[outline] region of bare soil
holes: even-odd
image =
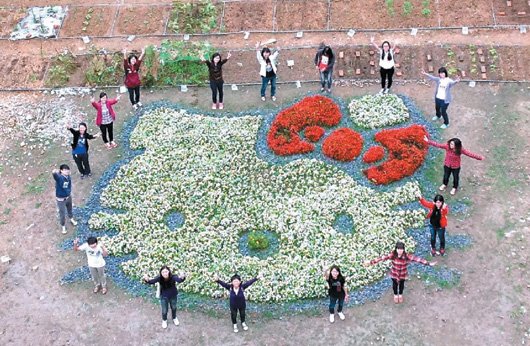
[[[103,36],[110,35],[112,31],[112,25],[117,9],[118,8],[112,6],[98,7],[74,7],[69,10],[66,18],[60,31],[60,37],[91,36]],[[89,21],[85,18],[89,13],[90,8],[94,10]]]
[[[258,0],[256,1],[249,1],[241,2],[237,1],[233,2],[226,2],[224,5],[224,14],[221,31],[228,32],[263,30],[273,31],[273,0]]]
[[[308,2],[306,1],[299,1],[285,0],[283,1],[277,1],[276,6],[275,19],[276,17],[275,29],[280,31],[295,30],[324,30],[328,29],[327,25],[328,19],[328,1],[321,0]]]
[[[15,10],[11,9],[5,8],[0,7],[0,37],[8,37],[15,27],[18,22],[23,18],[24,18],[26,13],[25,8],[19,8]]]
[[[164,31],[165,24],[170,13],[170,7],[161,7],[157,6],[145,7],[137,7],[130,6],[126,7],[121,7],[114,34],[118,35],[123,34],[131,35],[132,34],[137,35],[142,34],[162,34]]]

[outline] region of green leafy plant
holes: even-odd
[[[158,51],[152,45],[146,48],[144,60],[143,80],[145,86],[168,85],[176,86],[183,84],[192,84],[203,85],[208,78],[208,70],[205,64],[201,63],[200,58],[201,54],[207,57],[214,53],[214,49],[209,43],[205,42],[173,41],[166,40],[161,43],[161,47]]]
[[[432,12],[431,11],[429,7],[430,7],[430,0],[423,0],[422,3],[422,10],[421,12],[424,17],[426,17],[430,16]]]
[[[185,2],[177,0],[173,2],[173,6],[170,18],[168,22],[168,28],[175,33],[186,33],[190,34],[195,33],[207,33],[217,27],[217,6],[210,0],[200,0],[196,2]]]
[[[404,16],[408,16],[412,14],[413,8],[414,8],[412,2],[408,1],[404,1],[402,8],[403,14]]]
[[[122,64],[123,62],[121,53],[116,53],[110,54],[105,52],[101,54],[95,51],[85,72],[85,80],[88,85],[93,86],[104,86],[115,85],[123,74]]]
[[[84,18],[85,19],[82,24],[83,24],[83,26],[81,30],[84,32],[87,31],[88,27],[90,24],[92,16],[94,10],[91,6],[87,11],[87,13]]]
[[[45,85],[51,87],[61,87],[67,85],[71,75],[77,70],[78,66],[76,59],[72,53],[68,51],[66,51],[52,58],[52,62],[45,81]]]
[[[269,247],[269,241],[267,237],[261,232],[259,232],[253,231],[255,232],[250,232],[248,238],[248,245],[250,249],[255,250],[263,250]]]
[[[394,4],[394,0],[385,0],[385,4],[387,8],[387,11],[390,16],[394,16],[395,15]]]

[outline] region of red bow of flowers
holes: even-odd
[[[405,177],[410,176],[421,166],[424,161],[428,151],[427,143],[422,139],[427,133],[424,127],[417,125],[413,125],[405,128],[385,130],[378,132],[375,136],[375,140],[383,145],[388,151],[388,159],[380,165],[373,166],[363,171],[367,178],[375,184],[388,184],[392,182],[400,180]]]
[[[341,113],[339,108],[331,99],[321,96],[307,97],[294,105],[280,112],[272,124],[267,136],[267,143],[274,153],[278,155],[283,156],[308,153],[314,151],[314,145],[302,139],[299,134],[300,131],[309,126],[322,126],[329,127],[337,125],[340,121],[341,117]],[[306,133],[306,137],[311,140],[317,138],[315,129]],[[323,135],[323,130],[322,133],[316,141]]]

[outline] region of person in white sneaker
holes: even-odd
[[[371,44],[378,50],[381,81],[381,90],[378,94],[386,94],[389,92],[392,85],[393,79],[392,80],[395,70],[394,51],[395,47],[392,47],[388,41],[384,41],[380,48],[374,41],[374,37],[371,37]]]
[[[66,225],[66,215],[70,220],[71,224],[75,226],[77,225],[77,221],[73,218],[72,203],[71,190],[72,192],[72,181],[70,175],[70,169],[68,165],[62,164],[59,168],[52,171],[52,175],[55,181],[56,201],[59,213],[59,220],[61,227],[62,234],[67,234]]]
[[[452,100],[451,89],[454,85],[460,81],[460,77],[458,75],[454,80],[448,77],[448,70],[444,67],[438,68],[438,77],[429,74],[422,70],[421,73],[426,76],[431,80],[436,81],[435,96],[435,107],[436,115],[431,119],[434,121],[439,120],[443,117],[444,123],[439,127],[445,130],[449,125],[449,120],[447,112],[449,105]]]
[[[86,251],[88,265],[95,287],[93,292],[96,293],[98,292],[100,287],[102,288],[102,294],[107,294],[105,271],[105,267],[106,263],[104,257],[108,255],[108,251],[103,244],[98,244],[98,241],[96,237],[88,237],[87,242],[78,247],[78,239],[74,239],[74,251]]]
[[[143,276],[144,283],[152,285],[158,283],[160,290],[160,300],[162,316],[162,328],[167,328],[167,324],[168,304],[171,308],[173,323],[177,326],[180,324],[176,314],[178,291],[176,287],[176,283],[182,283],[186,278],[186,274],[182,273],[179,275],[173,275],[169,267],[165,265],[161,267],[158,277],[151,279],[146,275]]]
[[[324,268],[324,278],[328,284],[328,292],[330,297],[329,312],[330,314],[329,319],[330,323],[333,323],[335,319],[334,315],[335,313],[335,307],[338,301],[338,306],[337,311],[340,319],[344,320],[346,316],[342,313],[344,302],[349,302],[349,297],[347,288],[345,284],[346,280],[342,275],[338,266],[334,265],[328,269]]]
[[[237,274],[233,275],[230,280],[230,283],[227,283],[220,280],[217,274],[215,274],[213,280],[221,286],[230,291],[230,300],[231,320],[233,325],[233,329],[236,334],[239,330],[237,324],[237,313],[239,312],[240,317],[243,330],[248,330],[248,326],[245,322],[246,299],[245,297],[244,290],[246,289],[263,276],[260,274],[255,278],[245,282],[241,282],[241,277]]]

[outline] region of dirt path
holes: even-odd
[[[456,268],[463,272],[461,283],[456,288],[439,290],[414,278],[407,285],[406,303],[399,306],[392,305],[390,292],[378,301],[346,309],[348,320],[329,325],[324,305],[320,317],[297,316],[271,321],[249,314],[250,332],[233,335],[227,315],[217,319],[199,311],[180,313],[181,326],[162,331],[159,324],[159,307],[143,299],[131,297],[111,286],[108,296],[92,295],[89,283],[59,286],[57,281],[66,271],[85,263],[84,255],[57,251],[57,245],[64,237],[58,232],[54,217],[55,210],[51,178],[43,183],[46,188],[42,193],[30,192],[27,176],[34,177],[65,160],[73,165],[64,147],[53,147],[42,157],[37,156],[23,172],[23,163],[15,164],[15,170],[3,169],[0,194],[7,197],[1,204],[0,255],[9,254],[14,261],[8,265],[0,265],[0,301],[5,308],[0,310],[0,345],[25,345],[37,342],[42,345],[99,344],[155,345],[184,344],[214,345],[234,343],[253,345],[323,344],[446,345],[514,345],[528,342],[530,287],[528,279],[528,258],[530,214],[528,165],[530,105],[528,101],[528,90],[520,86],[485,85],[474,88],[461,85],[449,110],[454,124],[443,134],[446,139],[457,136],[463,139],[466,148],[486,154],[485,162],[463,159],[462,188],[456,199],[472,199],[471,217],[452,216],[449,232],[470,234],[475,242],[465,251],[450,251],[448,256],[440,260],[442,264]],[[82,204],[92,184],[109,164],[117,159],[118,151],[110,154],[94,144],[92,158],[95,176],[90,180],[76,182],[74,204]],[[187,95],[170,90],[144,95],[144,102],[160,99],[176,100],[206,109],[209,90],[192,88]],[[227,111],[254,108],[258,90],[253,87],[244,87],[237,94],[226,92]],[[396,86],[396,91],[411,96],[429,116],[432,109],[431,87],[416,85]],[[285,86],[279,87],[279,104],[314,89],[316,85],[306,85],[301,89]],[[335,88],[335,94],[345,97],[376,91],[376,86],[365,88]],[[120,119],[129,116],[123,102],[117,109]],[[8,143],[4,142],[0,154],[5,155]],[[87,98],[76,98],[85,107]]]

